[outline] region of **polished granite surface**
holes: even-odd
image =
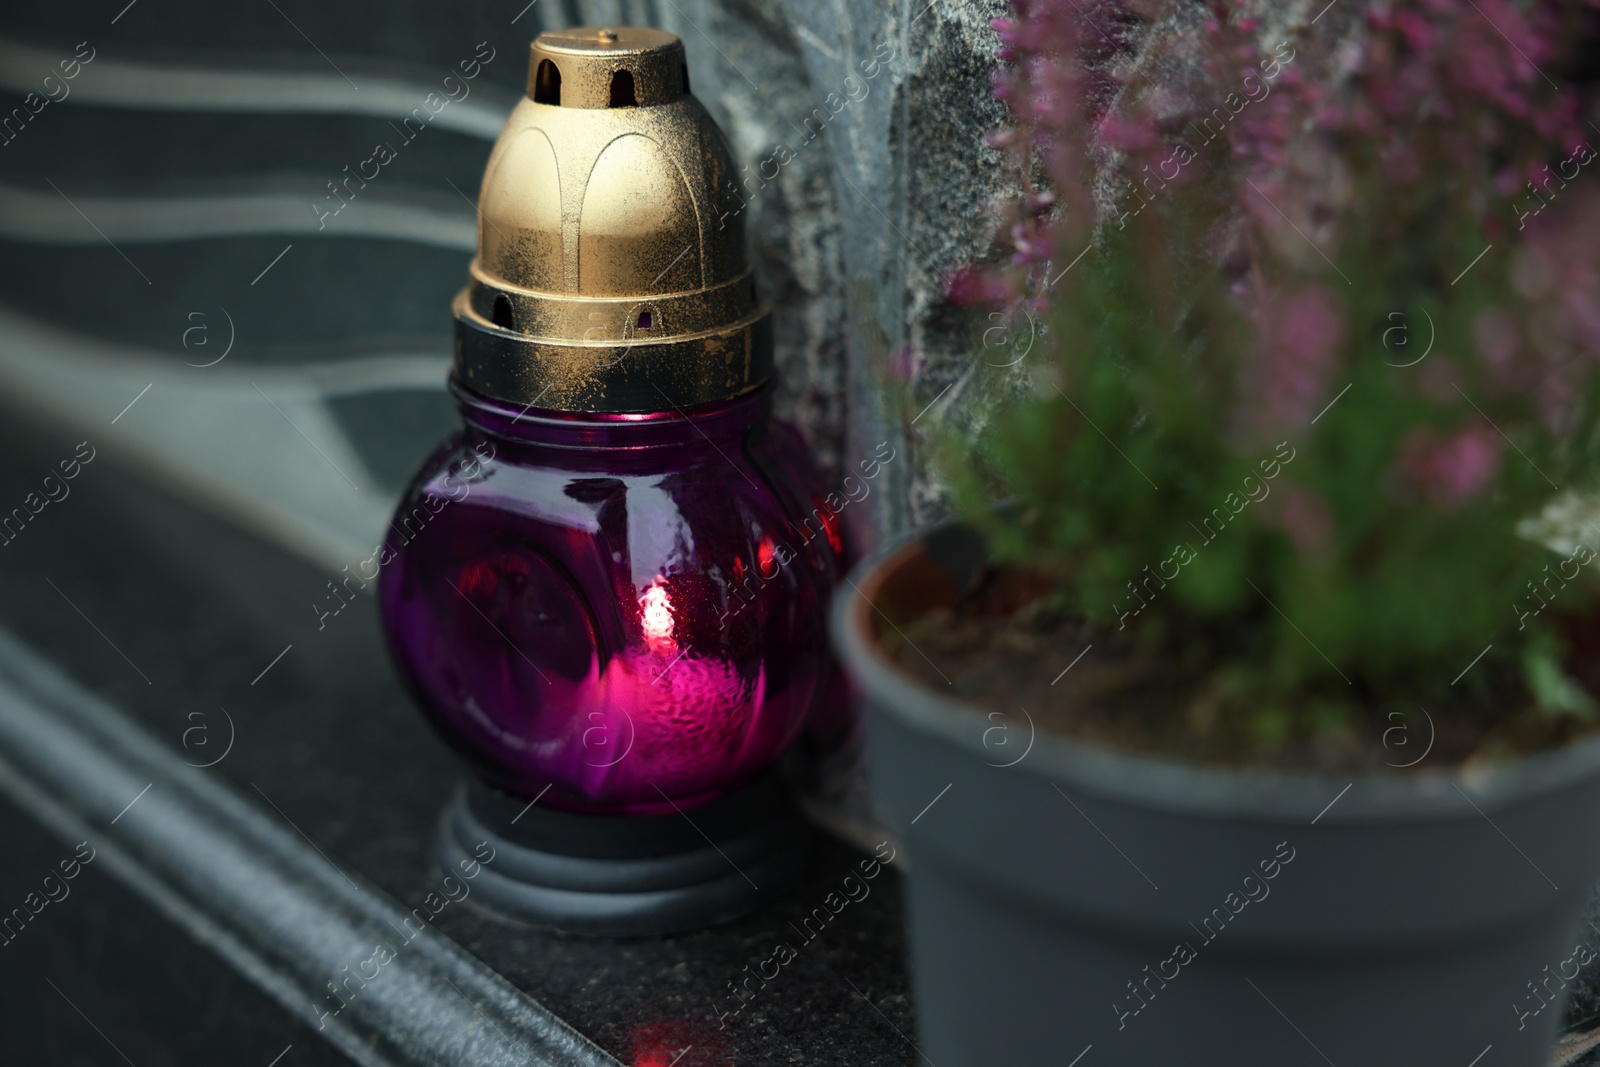
[[[203,722],[219,747],[226,738],[225,709],[237,732],[232,750],[214,769],[239,795],[289,821],[342,872],[365,880],[411,908],[438,887],[427,857],[435,819],[459,772],[456,762],[411,706],[383,654],[373,600],[363,597],[320,625],[314,605],[327,594],[324,574],[162,493],[102,452],[72,483],[71,496],[48,507],[0,552],[0,623],[179,752],[190,728]],[[899,876],[887,869],[809,941],[796,929],[865,855],[821,835],[801,881],[779,904],[728,927],[659,940],[601,941],[568,939],[502,923],[465,906],[444,908],[436,927],[628,1065],[830,1064],[903,1065],[917,1060],[904,954]],[[164,986],[163,998],[214,1018],[257,1019],[263,1065],[285,1044],[297,1047],[279,1066],[336,1060],[303,1026],[284,1017],[241,980],[219,978],[216,964],[183,966],[176,962],[206,955],[154,916],[137,932],[137,908],[103,875],[94,890],[122,908],[115,924],[101,906],[79,918],[65,901],[51,928],[29,931],[30,950],[75,971],[76,997],[106,1035],[146,1049],[154,1062],[192,1062],[193,1034],[164,1041],[148,1027],[182,1028],[183,1015],[158,1021],[124,1007],[104,983],[137,984],[123,1000],[136,1003],[151,982]],[[46,1012],[50,1025],[37,1028],[40,1053],[81,1047],[98,1061],[110,1053],[104,1044],[54,1045],[88,1029],[17,957],[0,957],[0,986],[31,991],[0,1012]],[[13,420],[0,434],[9,461],[0,474],[0,499],[18,501],[76,442]],[[735,1016],[729,990],[783,941],[797,955]],[[82,967],[84,941],[121,955],[103,970]],[[116,926],[132,944],[93,935],[95,921]],[[192,753],[204,735],[189,734]]]
[[[320,625],[314,605],[326,594],[326,577],[300,561],[168,496],[103,453],[75,479],[70,497],[51,505],[0,551],[0,623],[194,763],[215,758],[227,737],[222,708],[235,726],[234,746],[210,773],[305,836],[340,872],[360,878],[412,908],[439,885],[427,859],[435,818],[459,774],[456,762],[411,707],[383,655],[372,599],[363,597]],[[810,939],[797,928],[865,857],[856,849],[821,835],[800,883],[777,905],[728,927],[659,940],[583,940],[553,936],[495,920],[466,905],[444,908],[436,928],[631,1067],[785,1064],[907,1065],[920,1061],[907,986],[900,875],[887,869]],[[299,1065],[345,1061],[315,1033],[92,865],[63,902],[0,954],[0,1024],[36,1062],[111,1063],[109,1045],[138,1065],[216,1062]],[[0,501],[20,501],[48,468],[77,443],[26,421],[0,428]],[[0,810],[10,858],[0,889],[19,898],[63,846],[7,803]],[[1600,1067],[1590,1034],[1600,1027],[1600,974],[1576,980],[1562,1067]],[[736,1015],[730,990],[784,942],[795,956]],[[1600,910],[1590,903],[1591,940],[1600,945]]]

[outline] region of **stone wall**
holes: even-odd
[[[976,392],[971,329],[940,306],[948,272],[985,249],[980,210],[999,183],[998,158],[982,138],[1003,116],[988,90],[996,39],[987,22],[1005,9],[1000,0],[872,5],[839,0],[771,5],[737,0],[662,0],[647,10],[606,4],[586,5],[584,20],[629,17],[665,26],[683,37],[691,59],[695,91],[723,126],[758,190],[749,202],[750,227],[766,289],[774,298],[782,388],[779,411],[801,425],[833,478],[887,440],[898,450],[871,496],[847,514],[864,546],[930,517],[939,506],[926,481],[918,436]],[[908,395],[890,401],[883,391],[888,356],[906,346],[926,355],[926,366]]]

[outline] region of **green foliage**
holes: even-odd
[[[1596,571],[1518,532],[1564,492],[1592,492],[1600,482],[1600,397],[1594,373],[1600,309],[1594,278],[1600,195],[1578,189],[1536,226],[1511,231],[1503,175],[1563,148],[1553,139],[1500,131],[1476,141],[1458,131],[1504,119],[1491,103],[1465,101],[1447,125],[1436,112],[1386,113],[1376,126],[1365,116],[1367,81],[1310,87],[1302,77],[1249,129],[1244,121],[1133,213],[1091,207],[1089,173],[1055,168],[1056,194],[1069,209],[1042,227],[1066,273],[1029,275],[1021,294],[1049,307],[1046,333],[1029,358],[1032,392],[990,422],[979,444],[952,436],[934,443],[961,513],[987,533],[999,560],[1055,576],[1070,610],[1111,634],[1158,645],[1198,634],[1233,700],[1254,708],[1253,732],[1267,743],[1290,734],[1297,715],[1308,732],[1343,729],[1349,709],[1421,691],[1444,692],[1483,653],[1465,688],[1480,686],[1493,667],[1522,678],[1531,703],[1550,713],[1594,717],[1595,701],[1563,671],[1562,614],[1592,610]],[[1173,134],[1130,135],[1139,115],[1117,116],[1122,170],[1167,157]],[[1250,264],[1242,275],[1217,268],[1218,233],[1234,233]],[[1265,151],[1256,143],[1281,127],[1293,131]],[[1317,122],[1344,92],[1342,119]],[[1396,167],[1396,144],[1415,157],[1414,169]]]

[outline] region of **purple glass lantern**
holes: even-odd
[[[448,870],[493,852],[474,888],[497,909],[573,932],[628,934],[687,929],[747,912],[780,887],[802,862],[805,832],[772,769],[831,682],[824,635],[824,603],[841,568],[840,536],[798,434],[770,420],[771,337],[745,256],[740,203],[726,194],[733,168],[720,130],[690,93],[681,42],[661,30],[580,28],[542,35],[532,46],[528,95],[515,109],[490,158],[480,197],[479,254],[456,304],[457,346],[453,386],[466,427],[432,456],[403,497],[390,531],[378,592],[390,651],[427,717],[476,772],[445,811],[438,856]]]

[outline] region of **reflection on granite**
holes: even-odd
[[[435,820],[461,769],[399,690],[380,645],[373,602],[363,597],[319,628],[313,603],[326,593],[326,576],[231,527],[159,494],[105,453],[74,481],[71,496],[45,509],[0,555],[0,621],[177,751],[199,713],[225,708],[237,728],[234,749],[211,771],[258,806],[257,787],[342,871],[368,880],[410,909],[440,887],[427,859]],[[601,941],[557,937],[485,916],[470,901],[441,909],[433,925],[631,1067],[705,1067],[738,1064],[909,1065],[919,1061],[905,965],[899,875],[887,868],[865,879],[866,853],[821,836],[805,874],[782,902],[730,926],[667,939]],[[142,1065],[213,1060],[207,1049],[227,1050],[227,1062],[267,1062],[288,1043],[296,1049],[279,1067],[338,1061],[337,1053],[92,865],[75,884],[74,897],[0,956],[1,1020],[29,1035],[25,1048],[49,1051],[48,1062],[100,1061],[106,1046],[37,975],[71,982],[74,1001]],[[1600,1067],[1600,965],[1598,959],[1574,977],[1565,1038],[1552,1063],[1564,1067]],[[77,442],[13,422],[0,431],[0,447],[13,459],[0,474],[0,501],[22,499],[40,472]],[[50,861],[60,849],[44,832],[28,826],[7,834],[8,857]],[[25,894],[33,865],[24,861],[0,881]],[[1600,948],[1599,896],[1587,909],[1588,946]],[[0,805],[0,824],[16,828],[24,818]],[[145,1002],[158,995],[166,1010],[146,1011]]]
[[[5,1034],[0,1060],[9,1065],[78,1065],[119,1063],[118,1051],[140,1067],[176,1067],[180,1064],[264,1064],[292,1048],[277,1067],[336,1067],[349,1061],[206,948],[151,911],[144,901],[113,878],[102,863],[90,863],[11,941],[0,955],[0,1033]],[[6,863],[0,866],[0,897],[7,909],[17,906],[74,850],[8,802],[0,802]]]
[[[363,597],[320,628],[313,604],[327,592],[325,575],[149,487],[104,451],[66,500],[45,510],[0,556],[0,618],[49,658],[178,750],[192,713],[225,708],[237,728],[234,749],[211,771],[253,802],[263,793],[342,871],[360,875],[408,907],[418,907],[439,882],[427,861],[435,819],[460,770],[456,761],[424,724],[395,679],[380,643],[373,601]],[[825,1064],[902,1065],[914,1061],[897,873],[885,869],[843,908],[834,894],[866,855],[822,837],[804,876],[783,902],[731,926],[660,940],[598,941],[561,938],[486,917],[470,905],[443,909],[435,926],[629,1065]],[[32,480],[68,442],[45,430],[13,424],[0,434],[0,447],[15,459],[0,476],[0,499],[22,498]],[[747,981],[785,940],[795,952],[771,979]],[[811,939],[799,932],[807,915],[831,902],[839,913],[810,921]],[[737,1015],[732,986],[750,989]]]

